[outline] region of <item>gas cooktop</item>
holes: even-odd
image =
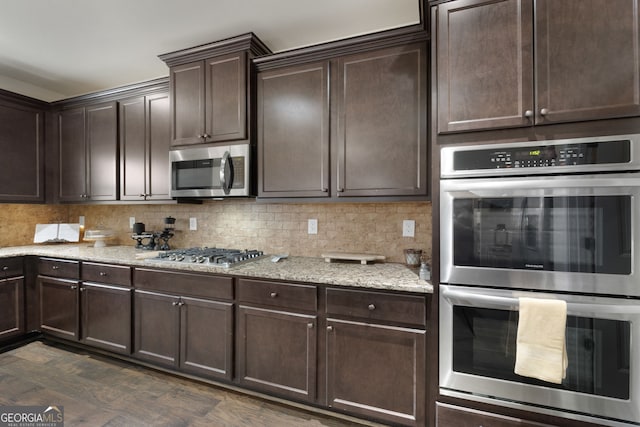
[[[213,265],[226,268],[241,263],[258,259],[264,256],[264,252],[257,250],[247,250],[201,247],[193,247],[195,248],[182,249],[160,252],[156,259],[167,261],[196,264],[204,264]]]

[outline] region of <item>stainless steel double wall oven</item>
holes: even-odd
[[[619,136],[443,148],[441,154],[440,218],[441,222],[440,349],[440,394],[447,395],[615,426],[640,425],[640,187],[640,134]],[[566,346],[569,362],[566,379],[558,385],[516,375],[514,371],[518,314],[518,297],[565,299],[567,306]]]

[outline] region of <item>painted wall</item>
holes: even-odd
[[[275,203],[259,203],[252,200],[234,200],[210,201],[200,205],[179,204],[149,205],[1,205],[0,246],[31,245],[36,223],[53,222],[77,222],[80,215],[85,216],[86,229],[109,227],[116,233],[110,244],[134,245],[129,226],[129,217],[135,217],[136,221],[145,223],[147,231],[160,231],[164,227],[163,218],[169,216],[176,218],[176,236],[169,242],[174,247],[205,246],[230,247],[241,249],[259,249],[269,253],[285,253],[302,256],[319,256],[326,251],[359,252],[382,254],[391,262],[405,262],[403,250],[407,248],[423,249],[426,258],[431,259],[431,202],[369,203],[307,203],[303,204]],[[416,220],[415,238],[402,237],[402,223],[404,219]],[[307,235],[307,219],[318,219],[318,235]],[[198,231],[189,231],[189,217],[197,218]]]

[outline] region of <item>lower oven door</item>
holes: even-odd
[[[620,422],[640,424],[640,299],[612,298],[442,285],[440,289],[440,394],[591,421],[596,417],[598,423],[616,425]],[[567,377],[558,385],[514,374],[518,312],[518,297],[549,298],[566,300],[567,304],[566,346],[568,355]]]

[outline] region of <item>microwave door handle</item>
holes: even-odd
[[[227,196],[230,192],[231,174],[230,155],[229,151],[225,151],[222,157],[220,167],[220,180],[221,188]]]

